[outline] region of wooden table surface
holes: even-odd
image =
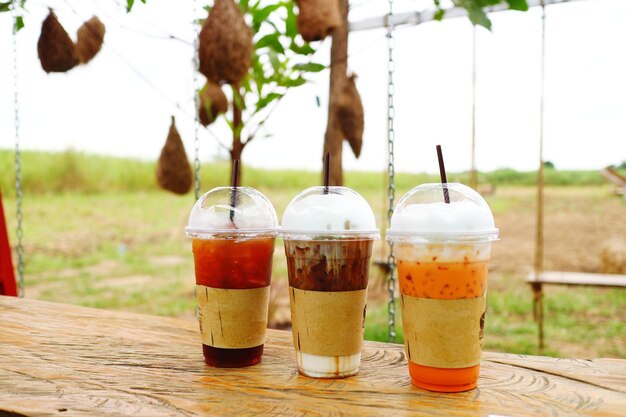
[[[437,394],[417,389],[410,384],[403,346],[383,343],[365,342],[361,371],[357,376],[338,380],[317,380],[298,375],[290,333],[282,331],[269,331],[262,364],[244,369],[215,369],[204,366],[196,322],[168,318],[101,310],[0,296],[0,416],[201,416],[339,415],[513,416],[626,416],[626,360],[618,359],[577,360],[484,352],[479,389],[457,394]]]

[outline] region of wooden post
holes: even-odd
[[[10,244],[9,243],[6,222],[2,201],[2,195],[0,190],[0,295],[17,296],[17,292],[15,274],[12,260]]]
[[[328,111],[327,127],[324,141],[323,156],[327,151],[331,153],[330,174],[329,181],[331,185],[343,185],[343,180],[342,161],[343,135],[337,115],[337,107],[338,99],[344,84],[347,80],[348,35],[348,0],[339,0],[339,5],[343,23],[333,30],[331,51],[330,68],[329,104]]]
[[[544,131],[544,87],[545,65],[545,7],[542,3],[542,32],[541,55],[540,94],[539,159],[539,164],[537,184],[537,202],[535,255],[534,266],[535,280],[540,282],[540,275],[544,268],[543,257],[544,238],[543,234],[544,216],[544,166],[543,153]],[[535,291],[534,302],[535,316],[538,324],[539,350],[541,353],[544,348],[543,307],[543,293],[540,283]]]

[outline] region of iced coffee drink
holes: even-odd
[[[491,251],[491,243],[498,235],[490,209],[481,196],[471,189],[460,184],[425,184],[413,189],[401,199],[395,209],[387,235],[394,243],[403,315],[403,328],[410,375],[414,385],[429,390],[444,392],[464,391],[476,387],[479,371],[485,319],[488,264]],[[443,201],[444,185],[450,197],[450,204]]]
[[[346,377],[357,373],[360,363],[367,295],[368,274],[373,242],[378,236],[373,213],[367,202],[353,190],[343,187],[314,187],[304,191],[291,202],[284,213],[281,234],[284,239],[290,286],[289,292],[293,327],[293,337],[298,367],[301,373],[308,376],[322,378]]]
[[[187,236],[191,236],[195,267],[198,313],[204,358],[208,365],[216,367],[240,367],[254,365],[261,361],[266,330],[272,266],[277,219],[274,209],[269,201],[258,191],[248,187],[222,187],[214,189],[203,195],[193,208],[186,231]]]

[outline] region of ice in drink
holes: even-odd
[[[261,360],[266,329],[274,246],[277,224],[276,214],[270,202],[258,191],[248,187],[221,187],[210,191],[201,197],[192,210],[186,232],[192,239],[196,280],[196,290],[201,338],[204,357],[207,364],[216,367],[242,367],[258,364]]]
[[[281,232],[285,244],[290,288],[289,288],[294,344],[299,372],[311,377],[326,378],[346,377],[357,373],[360,363],[367,295],[368,274],[373,242],[378,236],[373,213],[368,203],[357,193],[347,187],[311,187],[292,200],[284,213]]]

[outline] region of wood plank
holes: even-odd
[[[484,353],[479,389],[457,394],[437,394],[417,389],[410,384],[403,346],[372,342],[364,343],[362,370],[357,376],[339,380],[314,380],[298,374],[290,334],[282,331],[269,331],[263,362],[257,366],[241,369],[217,369],[204,366],[196,322],[94,309],[0,296],[0,315],[3,325],[0,335],[0,415],[13,413],[30,416],[169,416],[226,415],[246,416],[269,415],[320,416],[324,415],[465,416],[620,416],[626,408],[626,360],[565,360],[531,356]]]
[[[593,286],[615,287],[619,288],[626,287],[626,275],[612,274],[603,274],[574,272],[552,271],[544,271],[539,274],[539,279],[536,281],[534,273],[528,274],[526,281],[529,283],[539,282],[545,284]]]

